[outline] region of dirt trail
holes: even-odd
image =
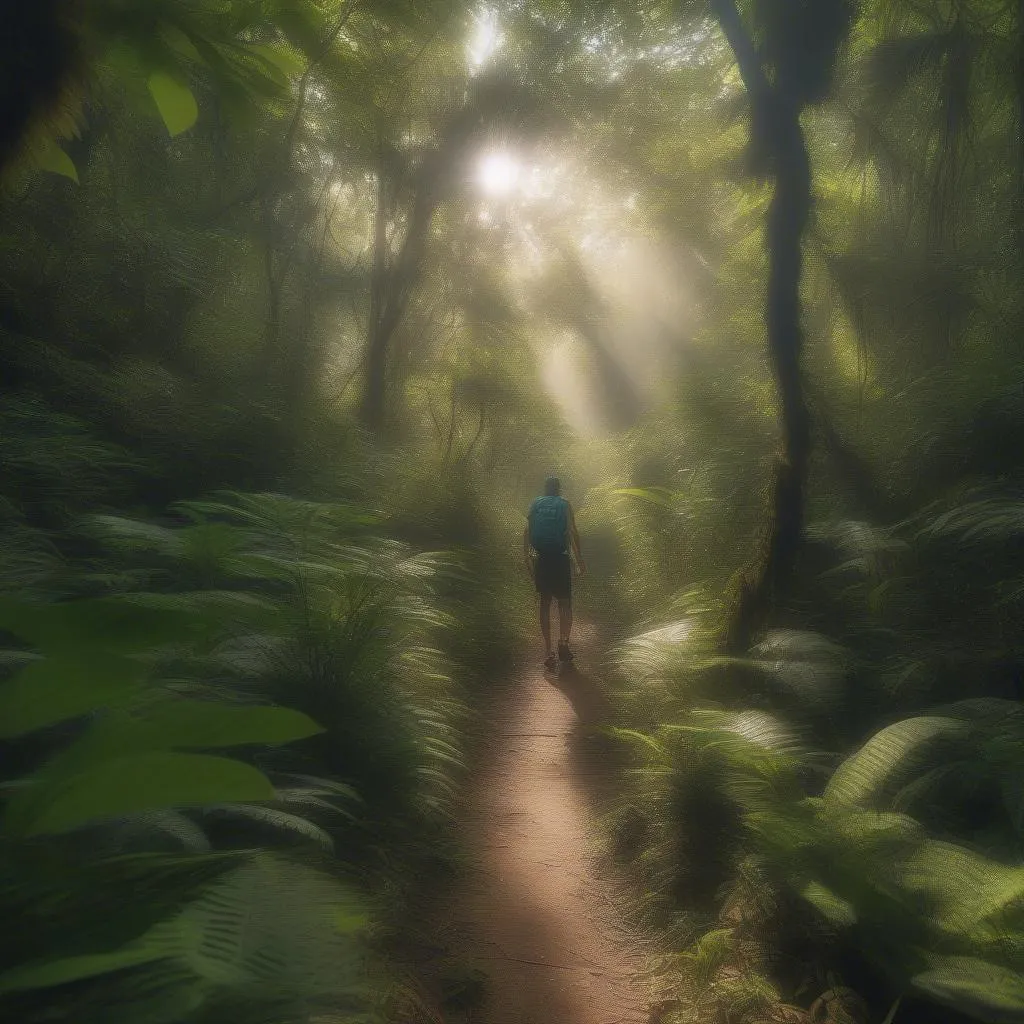
[[[572,671],[555,680],[534,666],[521,668],[497,703],[491,726],[487,760],[474,785],[464,826],[471,864],[444,929],[443,943],[486,976],[484,1005],[448,1018],[480,1024],[639,1024],[648,1020],[641,941],[625,926],[619,911],[621,887],[597,854],[588,793],[601,783],[601,772],[580,753],[581,730],[602,718],[601,696],[584,672]]]

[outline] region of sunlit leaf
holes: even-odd
[[[188,87],[164,72],[156,71],[150,74],[147,80],[148,89],[170,134],[175,136],[191,128],[198,116],[198,109],[194,95]]]
[[[839,766],[825,790],[824,797],[828,804],[856,804],[870,800],[893,778],[908,767],[910,759],[925,755],[928,745],[939,739],[962,734],[967,730],[965,724],[954,719],[935,716],[924,716],[904,720],[882,730],[873,736],[857,751]]]
[[[58,174],[79,183],[79,178],[76,166],[72,160],[64,150],[54,142],[51,142],[37,154],[35,160],[38,167],[43,170]]]
[[[995,1024],[1016,1024],[1024,1020],[1024,979],[1019,972],[978,959],[966,957],[935,957],[930,958],[931,968],[915,976],[912,980],[914,987],[943,1003],[977,1018]]]
[[[305,67],[305,62],[301,56],[294,51],[281,46],[261,44],[250,44],[248,49],[276,70],[283,78],[285,82],[301,74]]]
[[[841,927],[851,926],[857,922],[857,913],[855,907],[818,882],[810,882],[801,891],[801,895],[823,915],[831,924]]]

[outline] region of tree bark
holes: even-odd
[[[1017,166],[1016,170],[1017,186],[1017,202],[1015,230],[1015,238],[1018,250],[1024,249],[1024,0],[1018,0],[1016,19],[1016,48],[1014,74],[1017,108],[1017,136],[1016,140],[1017,150]]]
[[[388,183],[383,167],[378,171],[377,195],[374,225],[373,256],[370,283],[370,305],[366,349],[366,370],[360,417],[364,426],[375,432],[380,430],[383,424],[386,387],[386,359],[389,337],[385,332],[385,316],[389,255],[387,228],[389,218]]]
[[[747,649],[775,604],[785,599],[804,537],[804,508],[811,444],[809,416],[802,383],[801,359],[803,340],[799,291],[802,271],[802,241],[811,208],[811,171],[809,157],[800,121],[801,101],[771,84],[751,39],[744,27],[734,0],[712,0],[712,7],[732,49],[751,102],[753,139],[769,159],[776,185],[767,218],[767,242],[769,270],[766,298],[767,343],[778,395],[783,446],[774,471],[767,526],[760,549],[741,581],[726,629],[725,646],[736,653]]]

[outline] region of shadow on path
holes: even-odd
[[[565,667],[557,674],[550,677],[551,684],[563,693],[570,703],[577,719],[577,726],[584,730],[595,728],[605,723],[610,716],[611,706],[606,696],[592,677],[578,669],[575,665]]]
[[[591,675],[572,667],[564,670],[556,677],[549,677],[549,683],[564,695],[573,709],[575,720],[567,737],[571,767],[575,777],[585,788],[592,803],[599,805],[612,796],[615,790],[614,775],[612,769],[622,750],[601,729],[611,721],[611,702],[599,684]]]

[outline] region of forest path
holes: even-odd
[[[586,751],[585,730],[604,719],[604,703],[599,689],[583,671],[572,669],[555,679],[524,659],[496,699],[489,721],[481,769],[472,784],[463,825],[468,864],[440,939],[466,964],[486,976],[483,1004],[446,1019],[485,1024],[644,1024],[649,1019],[642,940],[628,928],[619,910],[624,886],[599,852],[590,803],[606,777]]]

